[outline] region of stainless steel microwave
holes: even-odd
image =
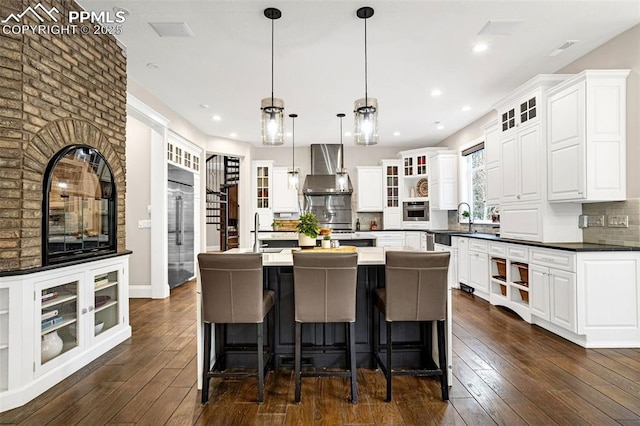
[[[415,202],[403,202],[403,221],[429,221],[429,201],[417,201]]]

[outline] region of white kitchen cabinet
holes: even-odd
[[[530,304],[531,314],[548,321],[550,320],[550,302],[549,279],[549,268],[540,266],[533,264],[529,264],[529,271],[530,295]]]
[[[421,250],[421,234],[425,234],[423,232],[417,231],[409,231],[405,232],[405,246],[410,247],[417,250]]]
[[[401,153],[403,168],[402,166],[403,177],[411,177],[428,176],[428,152],[421,150],[412,150],[410,151],[405,151]]]
[[[273,217],[272,200],[271,196],[272,192],[273,161],[261,161],[252,161],[252,203],[254,213],[258,213],[259,219],[259,230],[272,230]]]
[[[0,382],[0,397],[3,411],[21,405],[34,398],[131,336],[131,329],[129,325],[128,254],[111,258],[27,274],[0,278],[0,295],[8,297],[0,302],[0,315],[5,315],[12,328],[3,332],[3,321],[0,321],[0,371],[2,375]]]
[[[405,244],[405,233],[401,231],[388,231],[390,232],[382,231],[368,232],[376,237],[376,241],[375,243],[376,247],[403,247]]]
[[[357,169],[358,190],[357,197],[357,212],[383,212],[383,170],[381,166],[359,166]]]
[[[487,252],[487,245],[485,241],[473,239],[469,239],[469,259],[468,263],[469,267],[469,272],[468,285],[472,287],[476,290],[476,295],[484,299],[489,300],[489,260]]]
[[[402,189],[402,180],[400,175],[401,165],[401,160],[382,160],[381,164],[383,176],[382,188],[383,198],[383,224],[385,229],[402,229],[402,203],[400,197]]]
[[[457,187],[457,168],[458,160],[456,151],[437,151],[429,156],[430,177],[429,182],[429,188],[430,208],[438,210],[455,210],[458,204]]]
[[[456,244],[457,248],[457,261],[458,259],[457,272],[459,284],[460,283],[469,285],[469,238],[453,237],[457,242]]]
[[[489,168],[489,179],[500,181],[500,213],[501,237],[544,242],[582,241],[582,233],[576,225],[576,219],[581,213],[581,206],[566,203],[562,206],[552,205],[547,198],[547,154],[546,141],[547,131],[546,108],[546,94],[548,89],[572,76],[559,74],[543,75],[535,77],[513,92],[495,106],[499,113],[499,141],[500,159],[498,168]],[[495,179],[495,174],[499,173],[499,179]]]
[[[575,273],[563,271],[555,269],[549,269],[548,273],[550,297],[550,322],[567,330],[573,332],[577,332],[576,303],[577,303],[576,284],[576,278]]]
[[[269,192],[272,194],[272,213],[294,213],[299,212],[298,191],[295,189],[289,189],[288,184],[288,167],[274,167],[272,169],[272,185],[273,191]],[[271,222],[268,223],[270,226]]]
[[[626,79],[630,70],[586,70],[549,90],[547,103],[548,107],[548,198],[551,201],[596,202],[626,200]]]
[[[484,141],[486,180],[486,205],[498,206],[500,204],[502,192],[502,179],[500,166],[501,162],[501,154],[499,132],[497,120],[493,120],[484,127],[485,136]]]
[[[539,201],[543,190],[541,173],[545,169],[542,167],[543,153],[541,148],[540,131],[540,126],[535,124],[511,133],[501,139],[501,172],[502,190],[501,203]]]

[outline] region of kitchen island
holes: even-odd
[[[276,292],[274,359],[275,367],[293,367],[294,343],[294,331],[293,266],[292,249],[283,249],[276,252],[263,252],[264,286]],[[358,257],[358,268],[356,296],[356,357],[358,367],[373,368],[375,364],[372,352],[373,333],[378,332],[383,343],[387,337],[383,326],[380,330],[373,330],[371,293],[375,288],[384,287],[385,267],[385,253],[389,250],[411,250],[413,249],[373,247],[357,247]],[[344,324],[330,324],[303,324],[303,366],[325,367],[344,366],[344,347],[346,340]],[[415,344],[415,348],[394,352],[394,362],[419,364],[424,351],[432,352],[437,346],[433,344],[432,332],[423,329],[416,323],[394,323],[394,342]],[[228,326],[225,344],[228,350],[230,365],[251,365],[255,355],[243,355],[240,351],[234,352],[232,347],[255,343],[255,329],[252,325],[234,324]],[[448,295],[447,334],[446,338],[448,363],[447,369],[451,380],[452,367],[451,336],[451,299]],[[233,249],[227,253],[237,253],[250,252],[250,249]],[[201,340],[199,336],[198,357],[201,360]],[[199,378],[201,377],[202,362],[198,362]]]

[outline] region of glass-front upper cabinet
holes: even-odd
[[[87,257],[99,252],[114,252],[116,247],[116,187],[111,167],[100,152],[89,146],[74,145],[65,148],[55,155],[47,168],[45,175],[45,189],[44,194],[46,210],[43,218],[44,252],[44,264],[63,262],[83,256]]]

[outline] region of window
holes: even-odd
[[[471,212],[474,223],[492,222],[492,215],[497,214],[497,206],[491,206],[486,204],[486,174],[484,156],[484,142],[467,149],[462,152],[464,170],[466,170],[466,188],[467,198],[471,207]]]

